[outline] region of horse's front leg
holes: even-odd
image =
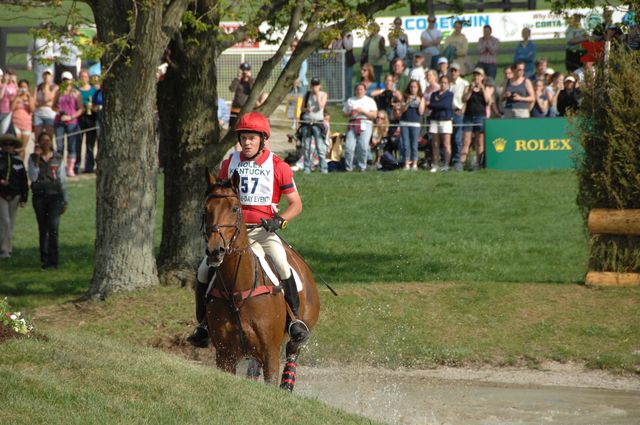
[[[280,357],[279,350],[270,350],[265,356],[263,360],[263,366],[264,380],[266,384],[272,385],[277,383],[277,379],[279,371],[280,363]]]
[[[216,364],[218,368],[224,371],[235,375],[238,360],[235,354],[225,350],[221,350],[217,349],[216,352]]]

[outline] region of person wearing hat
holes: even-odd
[[[579,88],[577,88],[576,79],[571,74],[564,78],[564,88],[558,93],[557,106],[559,116],[566,116],[570,113],[577,111],[581,100],[581,93]]]
[[[309,329],[299,317],[299,297],[294,277],[288,262],[286,253],[281,240],[275,232],[286,227],[289,222],[302,212],[302,202],[295,184],[292,171],[288,164],[269,150],[266,145],[271,133],[268,118],[257,112],[249,112],[240,117],[235,128],[241,150],[233,152],[222,164],[218,176],[218,180],[229,180],[237,173],[239,177],[238,191],[244,222],[252,227],[248,234],[250,244],[260,245],[271,260],[280,278],[285,300],[291,309],[294,319],[287,318],[287,328],[291,341],[297,344],[303,344],[309,337]],[[196,296],[196,318],[199,325],[187,339],[193,346],[204,347],[209,345],[210,340],[206,323],[206,292],[210,281],[214,278],[217,266],[208,256],[203,259],[197,271]],[[283,197],[288,205],[283,211],[279,212],[275,207]]]
[[[228,89],[235,94],[234,95],[231,106],[231,115],[229,121],[229,128],[233,129],[238,119],[238,115],[248,98],[255,81],[251,75],[251,65],[245,62],[240,64],[237,77],[233,79]]]
[[[66,71],[61,74],[62,82],[58,91],[54,99],[54,109],[57,113],[54,123],[54,129],[56,137],[57,152],[62,156],[64,152],[64,136],[67,135],[67,175],[72,178],[76,175],[74,171],[77,157],[76,147],[81,137],[79,123],[79,117],[84,114],[85,109],[80,92],[75,87],[73,83],[73,76],[70,72]]]
[[[431,14],[428,18],[428,27],[420,34],[421,46],[421,52],[425,55],[425,59],[429,58],[429,67],[433,69],[437,69],[440,56],[439,46],[442,40],[442,34],[436,27],[436,17]]]
[[[459,63],[455,62],[450,65],[450,84],[449,89],[453,94],[453,115],[452,119],[453,125],[453,130],[451,138],[452,162],[456,170],[461,170],[460,156],[462,151],[462,132],[464,116],[464,108],[463,95],[469,84],[461,75],[461,71],[462,67]]]
[[[459,160],[454,166],[456,171],[462,171],[464,164],[465,164],[472,141],[472,135],[475,139],[476,143],[475,149],[477,161],[471,166],[474,170],[480,168],[484,163],[485,145],[484,134],[484,125],[487,115],[487,110],[491,103],[493,97],[494,87],[485,84],[485,72],[483,68],[478,67],[473,70],[473,80],[465,89],[462,99],[465,105],[464,111],[463,128],[463,143]]]
[[[448,77],[450,76],[449,73],[449,66],[448,59],[445,57],[440,57],[437,62],[437,66],[435,69],[437,70],[438,78],[439,78],[444,75]]]
[[[62,75],[66,72],[71,75],[71,81],[77,78],[81,62],[80,58],[81,54],[80,50],[76,45],[74,40],[79,31],[74,27],[70,27],[68,33],[62,37],[59,41],[55,43],[55,51],[56,61],[54,69],[54,80],[57,84],[61,84],[64,79]]]
[[[42,132],[37,138],[33,154],[29,157],[28,166],[29,179],[31,179],[32,201],[38,225],[39,237],[39,248],[41,265],[42,269],[57,268],[59,263],[59,228],[60,216],[66,211],[68,200],[66,186],[66,171],[62,156],[52,149],[52,138],[48,133]]]
[[[311,83],[311,90],[306,93],[303,100],[300,129],[304,159],[304,173],[310,173],[312,168],[313,158],[317,154],[321,173],[328,173],[328,168],[326,157],[326,153],[327,147],[325,143],[326,137],[324,123],[324,109],[327,103],[328,98],[328,94],[321,90],[321,81],[317,78],[312,78]],[[315,145],[311,144],[315,140]]]
[[[26,169],[20,156],[16,152],[23,147],[23,141],[12,135],[7,134],[0,137],[0,259],[10,258],[12,250],[12,236],[16,218],[18,206],[22,208],[26,205],[28,194],[28,186]]]

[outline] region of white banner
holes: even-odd
[[[521,40],[522,29],[530,28],[532,40],[564,38],[568,26],[563,15],[552,14],[550,10],[537,10],[533,11],[477,13],[464,14],[459,16],[445,15],[436,15],[436,26],[443,34],[444,39],[453,31],[453,23],[459,19],[465,22],[462,32],[467,38],[470,43],[475,43],[483,34],[483,25],[491,25],[493,36],[504,42]],[[420,46],[420,34],[428,27],[427,16],[402,16],[403,28],[407,35],[411,46]],[[590,32],[596,25],[602,22],[602,8],[594,9],[574,9],[566,11],[569,16],[579,12],[583,16],[582,26]],[[276,50],[277,46],[245,40],[245,42],[234,47],[246,50],[254,50],[271,51]],[[381,29],[380,33],[388,41],[388,34],[393,25],[394,17],[375,18]],[[362,47],[366,36],[365,31],[354,31],[354,47]],[[625,7],[618,7],[613,13],[613,22],[620,22],[627,11]],[[225,22],[220,24],[230,31],[238,26],[239,22]],[[266,31],[265,23],[260,28]],[[284,37],[284,31],[277,36]]]

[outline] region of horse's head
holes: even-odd
[[[208,265],[219,266],[225,255],[234,250],[236,241],[241,232],[243,221],[240,201],[237,191],[237,185],[232,184],[237,172],[231,180],[216,180],[207,170],[207,182],[208,186],[205,198],[202,222],[202,231],[207,244],[206,252]]]

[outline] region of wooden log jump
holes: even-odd
[[[609,209],[592,209],[589,214],[588,219],[588,229],[591,235],[615,235],[640,236],[640,209],[627,209],[623,210]],[[589,271],[585,278],[586,286],[607,287],[640,286],[640,273],[626,273]]]

